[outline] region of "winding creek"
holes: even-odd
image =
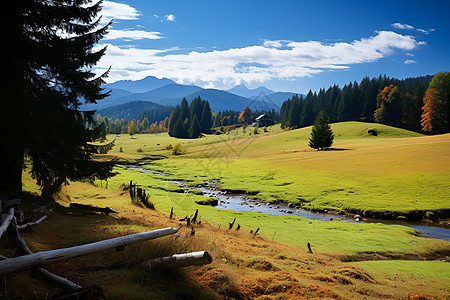
[[[327,221],[340,220],[350,222],[379,223],[390,225],[403,225],[414,229],[420,232],[420,236],[431,238],[435,238],[450,241],[450,228],[439,227],[434,224],[427,224],[416,222],[408,222],[392,220],[375,219],[367,218],[362,218],[357,215],[341,215],[325,213],[319,213],[313,212],[299,208],[290,207],[286,204],[268,204],[255,200],[250,199],[245,195],[237,195],[228,193],[219,189],[215,181],[206,182],[206,186],[189,187],[186,182],[174,180],[165,180],[163,181],[178,184],[186,190],[192,189],[196,189],[201,191],[205,197],[215,197],[218,201],[216,208],[241,212],[258,212],[271,215],[294,215],[313,220]],[[145,173],[166,177],[171,174],[143,168],[137,165],[123,165],[123,167]]]

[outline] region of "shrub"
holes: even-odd
[[[195,202],[200,205],[204,205],[217,206],[218,204],[218,200],[216,198],[212,197],[205,197],[205,198],[200,200],[196,200]]]
[[[174,149],[173,148],[172,144],[167,144],[169,145],[166,145],[165,149],[168,150]]]
[[[268,128],[267,127],[268,126],[264,127],[263,131],[264,129],[264,132],[268,132]]]
[[[256,134],[254,135],[259,134],[258,128],[256,126],[253,131],[253,134]]]
[[[138,148],[137,151],[138,152],[140,153],[144,151],[143,150],[142,148]]]
[[[185,148],[179,143],[177,144],[175,144],[172,149],[172,155],[180,155],[185,154]]]

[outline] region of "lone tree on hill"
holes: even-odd
[[[92,111],[80,111],[81,99],[86,103],[95,103],[108,95],[101,87],[108,71],[97,77],[90,68],[96,64],[105,53],[107,47],[97,50],[93,47],[107,32],[108,25],[99,28],[100,18],[96,19],[101,9],[101,1],[92,4],[89,0],[76,1],[70,0],[49,1],[37,0],[18,0],[10,3],[7,14],[2,17],[2,37],[9,45],[1,48],[0,61],[2,73],[7,74],[2,80],[0,95],[1,106],[0,115],[1,140],[0,155],[0,194],[9,197],[21,195],[22,187],[22,172],[27,156],[33,177],[42,188],[42,197],[49,199],[68,179],[75,180],[84,178],[95,179],[105,179],[112,176],[112,162],[101,162],[93,159],[92,146],[88,143],[99,134],[97,130],[91,128],[95,122]]]
[[[315,119],[311,134],[309,145],[312,148],[320,150],[326,149],[330,147],[333,143],[334,135],[329,124],[329,120],[327,114],[322,110]]]

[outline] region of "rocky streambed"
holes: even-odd
[[[218,201],[210,201],[204,203],[213,203],[216,208],[236,211],[241,212],[258,212],[273,215],[294,215],[313,220],[328,221],[340,220],[350,222],[381,223],[388,225],[403,225],[414,229],[420,232],[422,237],[435,238],[450,241],[450,228],[444,224],[432,223],[428,220],[424,222],[415,222],[409,221],[407,215],[402,218],[398,218],[398,214],[392,214],[386,219],[369,217],[376,214],[369,211],[359,212],[360,211],[346,212],[334,212],[326,211],[316,212],[304,209],[299,205],[279,203],[281,204],[271,204],[251,199],[246,194],[239,191],[221,190],[217,181],[206,181],[205,185],[201,185],[194,187],[190,187],[186,182],[177,180],[169,180],[165,179],[164,182],[171,182],[180,185],[187,192],[193,189],[201,191],[202,195],[210,199],[213,198]],[[137,165],[122,165],[124,167],[138,171],[165,177],[169,176],[169,174],[162,172],[146,169]],[[421,218],[417,217],[422,213],[415,213],[414,219]]]

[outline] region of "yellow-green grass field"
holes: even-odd
[[[261,228],[261,234],[277,240],[301,246],[311,241],[319,251],[351,254],[363,252],[409,253],[422,251],[420,247],[432,241],[413,236],[414,230],[401,226],[390,226],[379,224],[353,224],[340,221],[326,222],[312,221],[294,216],[270,216],[259,213],[233,212],[195,204],[202,196],[184,192],[177,184],[162,181],[168,179],[184,180],[191,186],[204,184],[205,180],[218,179],[222,188],[246,191],[263,201],[304,202],[305,208],[352,209],[363,210],[407,212],[413,210],[437,210],[450,208],[450,162],[447,154],[450,149],[450,135],[427,136],[383,125],[354,122],[331,124],[336,136],[332,151],[316,151],[307,147],[311,127],[284,132],[277,126],[271,126],[266,134],[260,128],[260,135],[250,135],[251,130],[238,129],[226,135],[209,135],[200,139],[176,139],[164,134],[108,137],[116,139],[116,145],[110,155],[115,155],[131,161],[154,155],[165,155],[167,159],[158,160],[144,167],[172,174],[166,177],[120,168],[116,170],[120,173],[108,181],[108,187],[116,189],[132,180],[146,189],[157,209],[168,214],[173,206],[176,213],[186,215],[192,214],[198,208],[203,218],[210,222],[225,226],[235,218],[245,230]],[[166,145],[178,143],[185,147],[186,154],[177,156],[166,150]],[[367,129],[375,129],[379,133],[377,137],[367,134]],[[347,241],[355,239],[360,242],[354,244]]]
[[[114,236],[166,226],[179,226],[178,218],[191,215],[198,209],[202,222],[196,229],[195,243],[171,242],[167,251],[179,249],[192,251],[202,249],[211,251],[215,260],[214,265],[192,269],[186,272],[194,281],[186,280],[174,291],[159,283],[160,275],[151,274],[149,280],[135,282],[138,272],[132,268],[92,272],[87,276],[65,265],[61,268],[79,282],[95,282],[108,288],[108,298],[175,297],[181,293],[195,294],[205,286],[210,286],[203,298],[224,288],[242,292],[246,298],[268,295],[288,298],[293,297],[373,298],[444,297],[448,294],[448,265],[445,256],[450,250],[450,242],[419,237],[414,229],[398,225],[355,223],[334,220],[330,222],[314,221],[295,216],[278,216],[230,211],[197,204],[204,197],[195,193],[187,193],[178,185],[164,180],[182,180],[193,186],[215,178],[226,189],[247,191],[263,201],[303,202],[317,208],[392,210],[399,212],[421,209],[430,211],[449,208],[449,190],[450,167],[448,158],[450,135],[426,136],[377,124],[346,122],[331,125],[336,135],[333,150],[318,152],[307,147],[311,127],[284,132],[277,126],[270,127],[268,133],[249,134],[252,130],[236,130],[224,135],[209,135],[197,140],[175,139],[165,134],[108,136],[109,140],[116,138],[116,146],[105,158],[118,157],[120,162],[131,163],[157,155],[167,157],[145,164],[145,168],[170,173],[165,177],[116,166],[117,175],[106,182],[73,182],[62,190],[57,203],[61,205],[50,217],[52,223],[39,225],[48,231],[28,232],[25,236],[34,251],[44,250],[92,241],[104,236]],[[78,212],[85,219],[68,223],[67,206],[72,202],[113,207],[121,212],[116,216],[99,218]],[[124,188],[131,180],[144,188],[155,206],[156,211],[133,204]],[[80,267],[96,261],[109,265],[109,258],[100,254],[92,258],[81,259],[75,263]],[[132,248],[124,255],[131,259],[136,254],[158,255],[145,246]],[[179,143],[185,148],[185,155],[173,155],[165,146]],[[75,236],[56,238],[52,232],[60,232],[66,223]],[[34,193],[39,192],[27,174],[24,178],[24,190]],[[226,230],[234,217],[241,226],[241,231]],[[315,256],[306,255],[306,245],[310,242]],[[392,260],[354,262],[353,260],[396,258]],[[168,216],[173,206],[177,220],[169,220]],[[379,134],[375,137],[367,134],[367,129],[376,129]],[[260,227],[259,236],[254,237],[248,232]],[[124,258],[114,254],[113,264]],[[182,227],[181,234],[189,234],[189,228]],[[415,261],[410,258],[439,260]],[[289,293],[280,286],[292,287]],[[125,276],[118,282],[110,279]]]
[[[311,127],[284,132],[277,126],[270,127],[269,132],[256,135],[248,135],[250,130],[244,135],[241,129],[219,136],[210,135],[199,140],[187,140],[171,138],[167,134],[151,135],[137,135],[132,139],[128,136],[123,135],[117,138],[113,154],[122,155],[148,155],[155,154],[171,156],[170,158],[156,162],[152,168],[170,173],[176,178],[190,181],[194,184],[201,184],[207,179],[219,179],[221,188],[246,191],[252,194],[257,193],[256,198],[268,202],[279,201],[297,203],[301,201],[305,203],[306,208],[407,212],[413,210],[437,210],[450,208],[450,135],[426,136],[404,130],[381,125],[355,122],[331,124],[336,136],[332,151],[318,151],[308,148],[308,140]],[[186,155],[174,156],[164,146],[179,143],[185,147]],[[367,134],[367,129],[376,129],[379,134],[375,137]],[[123,148],[123,153],[118,152],[119,147]]]

